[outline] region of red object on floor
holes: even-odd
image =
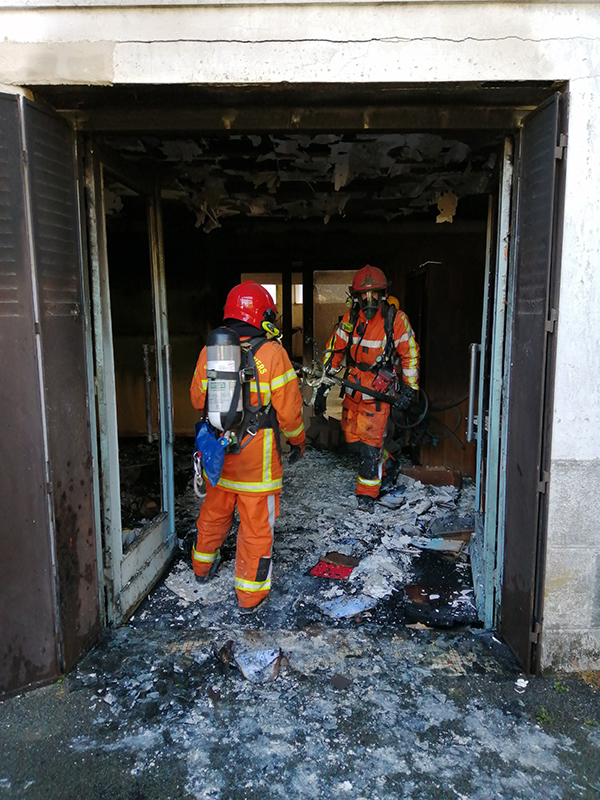
[[[343,566],[327,563],[323,561],[319,561],[310,571],[310,575],[317,577],[332,578],[330,579],[344,580],[348,579],[354,567]]]

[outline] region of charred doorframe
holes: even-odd
[[[104,548],[103,569],[100,578],[105,589],[105,621],[118,623],[127,618],[154,583],[159,579],[173,552],[175,540],[173,474],[171,451],[174,439],[170,374],[170,348],[168,336],[160,206],[160,191],[155,181],[112,154],[103,152],[101,147],[90,138],[83,144],[80,136],[80,148],[85,152],[83,170],[87,203],[87,225],[90,271],[90,293],[94,319],[93,345],[95,365],[100,459],[100,502],[102,507]],[[146,198],[152,278],[155,331],[157,350],[157,371],[159,378],[159,417],[163,510],[130,549],[124,554],[122,541],[117,409],[106,233],[104,226],[104,206],[103,177],[105,169]]]
[[[502,463],[502,431],[506,426],[506,396],[507,384],[505,372],[511,365],[505,359],[507,334],[511,330],[512,304],[507,301],[508,281],[514,265],[509,256],[509,251],[514,173],[515,144],[511,136],[504,139],[503,155],[497,199],[490,198],[486,252],[486,281],[480,350],[477,449],[476,508],[477,518],[473,557],[475,590],[480,618],[487,629],[495,626],[501,597],[502,577],[502,557],[504,529],[503,501],[504,495]],[[482,585],[477,582],[476,572],[481,572]],[[482,493],[485,499],[483,511],[481,505]],[[484,590],[478,594],[479,586]]]
[[[540,102],[537,97],[528,108],[507,104],[494,106],[484,105],[485,89],[480,89],[479,103],[467,106],[455,105],[393,105],[361,107],[326,105],[319,107],[273,105],[249,106],[232,109],[201,104],[180,108],[148,107],[138,109],[96,106],[83,110],[65,111],[77,127],[97,134],[154,133],[163,132],[221,134],[244,134],[274,132],[327,132],[370,133],[375,134],[403,130],[437,132],[472,129],[510,134],[517,131],[521,120]],[[491,450],[494,467],[494,497],[501,505],[494,514],[494,523],[488,523],[486,537],[486,556],[494,571],[488,585],[492,588],[486,600],[485,620],[490,628],[495,620],[502,577],[502,537],[504,488],[502,478],[505,455],[505,442],[500,442],[500,430]],[[510,342],[510,325],[496,320],[493,325],[494,366],[492,379],[494,424],[500,427],[500,415],[504,425],[506,409],[500,402],[508,387],[509,352],[504,345]],[[508,177],[505,173],[504,195],[500,212],[503,229],[497,235],[497,244],[492,255],[494,261],[493,280],[501,280],[495,291],[506,294],[507,274],[511,280],[504,244],[507,230],[506,193],[512,176]],[[312,272],[305,264],[303,272],[305,301],[312,293]],[[507,361],[502,374],[502,354],[504,350]],[[499,278],[497,269],[500,259],[504,262]],[[305,317],[306,329],[310,328],[312,319]],[[312,304],[305,302],[305,314]]]

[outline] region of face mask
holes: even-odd
[[[364,293],[366,297],[359,296],[358,300],[360,308],[364,313],[366,318],[369,320],[373,319],[381,303],[381,293],[378,291],[373,291],[369,290]]]

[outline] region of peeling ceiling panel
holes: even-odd
[[[144,165],[149,169],[159,167],[164,190],[170,197],[179,196],[196,215],[197,224],[207,232],[223,225],[223,220],[231,216],[266,217],[285,220],[319,218],[326,224],[337,214],[355,220],[368,216],[391,220],[417,212],[437,210],[440,197],[455,197],[454,213],[462,197],[486,193],[496,165],[498,142],[472,146],[469,142],[427,133],[397,134],[312,135],[302,134],[239,135],[185,138],[149,136],[107,137],[107,143],[125,158]]]

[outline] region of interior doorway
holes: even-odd
[[[100,468],[100,500],[103,528],[103,562],[107,621],[119,622],[127,618],[162,573],[173,552],[175,537],[174,510],[171,362],[168,332],[160,202],[154,187],[120,165],[111,167],[92,147],[86,153],[85,193],[89,234],[98,431],[97,451]],[[126,236],[119,235],[119,221],[126,226]]]
[[[376,133],[281,134],[264,132],[259,135],[162,137],[123,134],[95,137],[95,147],[105,160],[103,197],[110,213],[106,219],[108,279],[117,295],[111,306],[111,339],[115,362],[116,425],[121,453],[126,441],[149,452],[154,445],[142,437],[154,434],[156,412],[144,414],[143,344],[152,347],[148,274],[143,265],[149,255],[144,186],[138,176],[161,173],[160,201],[164,241],[165,287],[172,355],[174,433],[184,440],[192,435],[195,416],[189,402],[189,386],[194,364],[207,332],[221,323],[226,293],[238,281],[252,277],[271,290],[280,311],[284,345],[296,364],[313,355],[312,339],[321,354],[338,318],[345,313],[348,290],[354,271],[369,262],[383,269],[402,308],[408,312],[421,340],[423,385],[432,403],[427,423],[411,433],[408,460],[426,467],[446,467],[467,480],[475,479],[476,445],[466,442],[462,423],[468,390],[470,344],[481,332],[490,198],[496,196],[503,138],[467,132],[382,134]],[[341,399],[332,391],[329,415],[341,417]],[[121,541],[130,534],[134,527],[120,523]],[[148,465],[133,461],[126,468],[132,472]]]

